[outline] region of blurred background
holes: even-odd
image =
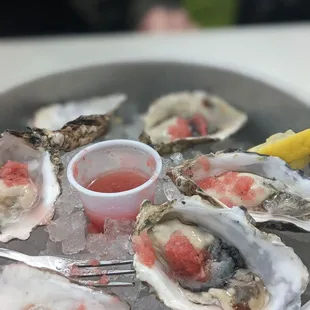
[[[12,0],[8,2],[4,1],[1,5],[0,14],[0,36],[5,37],[71,34],[107,32],[144,31],[160,32],[167,31],[184,31],[188,29],[197,29],[203,27],[220,27],[232,25],[249,24],[277,23],[310,20],[310,0],[182,0],[164,0],[160,1],[154,0],[43,0],[20,1]]]

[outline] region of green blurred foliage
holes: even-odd
[[[188,11],[192,18],[201,26],[208,27],[212,27],[230,25],[235,23],[236,19],[236,15],[238,7],[238,0],[183,0],[183,5]]]

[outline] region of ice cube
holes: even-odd
[[[86,224],[86,220],[83,211],[78,211],[74,213],[73,214],[61,217],[60,217],[47,226],[46,228],[49,234],[50,239],[55,242],[62,241],[68,239],[70,235],[74,232],[79,229],[84,230]]]
[[[65,240],[69,235],[69,228],[68,230],[69,224],[69,217],[63,217],[59,218],[54,221],[46,227],[47,231],[48,231],[50,240],[56,242]]]
[[[57,203],[55,207],[56,207],[56,212],[58,216],[62,217],[66,215],[70,215],[74,210],[75,207],[74,204],[69,203],[60,201],[60,202]]]
[[[189,150],[186,150],[183,154],[184,159],[193,159],[203,154],[200,150],[187,149]]]
[[[63,156],[61,156],[61,158],[62,162],[65,167],[67,167],[72,158],[79,152],[84,148],[86,147],[84,146],[79,148],[78,148],[70,152],[66,153],[65,152]]]
[[[109,219],[109,218],[105,220],[104,229],[104,233],[107,238],[111,240],[115,240],[118,236],[129,236],[133,231],[134,226],[136,221],[123,219],[121,220]]]
[[[76,190],[72,188],[68,181],[66,177],[62,177],[61,181],[62,187],[62,193],[59,197],[55,205],[56,209],[56,214],[61,217],[72,213],[75,209],[76,208],[78,209],[82,209],[82,203]]]
[[[160,179],[157,184],[155,190],[155,192],[154,203],[159,205],[167,201],[167,199],[164,190],[164,185],[167,181],[164,179]]]
[[[95,255],[99,258],[106,259],[125,259],[130,257],[133,255],[132,244],[130,240],[130,235],[120,235],[115,238],[111,239],[109,235],[105,234],[91,234],[87,236],[86,249],[91,253]]]
[[[170,157],[172,161],[175,166],[182,164],[184,160],[182,153],[175,153],[170,156]]]
[[[81,251],[85,249],[86,243],[85,235],[85,231],[81,229],[77,229],[79,230],[75,230],[66,240],[62,241],[62,250],[63,254],[67,255],[79,253]]]
[[[74,230],[80,229],[84,230],[85,228],[86,223],[86,219],[83,211],[78,211],[76,212],[70,216],[70,223],[73,231]]]
[[[165,171],[169,169],[170,168],[174,167],[174,164],[171,158],[167,158],[163,157],[162,160],[163,167],[165,170]]]
[[[171,201],[176,200],[180,200],[184,199],[184,197],[173,183],[170,180],[166,182],[163,185],[164,192],[167,199],[167,200]]]
[[[105,255],[105,259],[111,260],[116,259],[129,259],[131,255],[127,252],[132,252],[131,242],[129,236],[118,236],[114,241],[110,242],[110,243],[107,249],[107,254]]]
[[[89,234],[87,237],[86,245],[86,249],[91,253],[95,255],[97,256],[95,257],[101,258],[105,256],[109,252],[107,252],[111,242],[107,240],[106,236],[103,234]]]

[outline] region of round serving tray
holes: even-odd
[[[46,104],[87,98],[96,96],[122,92],[127,94],[129,99],[126,104],[135,104],[141,112],[146,110],[150,102],[158,96],[174,91],[193,90],[206,90],[219,95],[248,114],[249,120],[245,128],[226,143],[225,147],[237,147],[254,145],[260,143],[273,133],[281,132],[291,129],[298,131],[309,127],[310,108],[300,101],[284,91],[275,88],[263,82],[238,73],[213,67],[194,64],[167,62],[128,62],[93,66],[46,76],[23,84],[0,94],[0,130],[11,129],[21,129],[27,125],[27,121],[38,108]],[[277,232],[286,244],[293,247],[306,265],[310,268],[310,234],[298,232],[291,233]],[[18,250],[28,254],[36,254],[45,248],[47,234],[43,228],[38,228],[32,234],[28,241],[14,241],[0,246]],[[310,287],[302,298],[304,302],[310,299]]]

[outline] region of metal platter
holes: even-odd
[[[291,129],[298,131],[309,127],[310,108],[302,102],[290,95],[265,83],[237,73],[213,67],[182,63],[164,62],[132,62],[93,66],[51,75],[23,84],[4,93],[0,94],[0,130],[2,131],[8,128],[20,129],[26,126],[27,121],[36,109],[43,105],[55,102],[62,102],[118,92],[127,93],[129,100],[126,105],[135,104],[140,112],[145,111],[152,100],[161,95],[175,91],[200,89],[210,91],[219,95],[248,114],[249,121],[246,127],[231,139],[225,143],[225,147],[246,147],[260,143],[273,133],[285,131]],[[278,233],[286,244],[293,247],[306,265],[310,268],[310,235],[302,232],[289,233],[272,231]],[[13,241],[8,244],[0,245],[22,251],[28,254],[36,254],[45,247],[47,235],[42,227],[33,232],[30,239],[26,241]],[[310,299],[310,288],[303,296],[304,302]]]

